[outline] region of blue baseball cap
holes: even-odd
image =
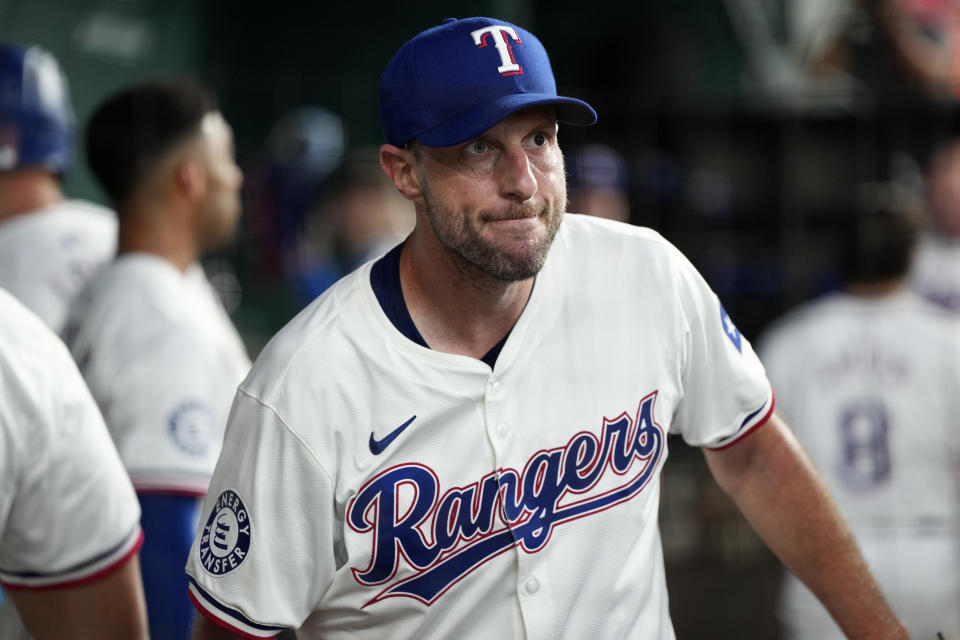
[[[559,122],[578,125],[591,125],[597,121],[596,111],[584,101],[557,95],[555,81],[547,52],[539,40],[530,32],[507,22],[484,17],[462,19],[448,18],[440,25],[422,32],[402,46],[388,64],[382,75],[379,88],[381,124],[387,141],[398,147],[414,139],[428,146],[449,146],[475,138],[515,111],[535,105],[554,105]]]
[[[72,154],[74,119],[67,80],[57,61],[52,54],[38,46],[23,47],[16,45],[0,43],[0,171],[15,170],[34,167],[46,169],[62,176],[69,168]]]

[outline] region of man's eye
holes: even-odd
[[[474,141],[468,146],[468,150],[472,153],[477,154],[481,154],[485,153],[488,149],[488,145],[484,142],[480,141]]]
[[[547,143],[547,139],[545,135],[541,133],[533,135],[533,141],[536,146],[542,146]]]

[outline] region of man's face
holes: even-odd
[[[200,237],[205,249],[219,248],[229,242],[234,236],[241,211],[240,188],[242,181],[242,172],[235,162],[232,130],[220,113],[208,113],[201,123],[201,155],[203,164],[207,174],[207,191],[203,206],[203,210],[198,222],[200,226]]]
[[[556,118],[552,107],[533,107],[512,114],[478,137],[465,143],[448,147],[419,147],[417,167],[426,218],[436,239],[458,262],[499,280],[512,282],[532,278],[541,269],[566,207],[566,188],[563,156],[558,145]]]

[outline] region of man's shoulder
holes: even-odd
[[[689,261],[670,241],[653,229],[604,219],[582,214],[566,214],[555,243],[557,258],[553,262],[563,262],[571,275],[590,279],[593,284],[600,282],[596,278],[604,278],[603,282],[610,284],[629,284],[622,279],[641,279],[648,284],[669,287],[681,273],[691,273],[693,268]]]
[[[809,300],[789,310],[773,321],[763,334],[764,341],[802,349],[801,335],[830,335],[842,331],[859,333],[865,319],[883,319],[884,323],[875,327],[923,338],[939,336],[946,340],[960,340],[960,317],[924,299],[912,291],[903,290],[896,293],[875,299],[839,291],[830,292]]]
[[[0,422],[11,428],[19,427],[2,418],[10,412],[23,411],[30,407],[43,412],[51,410],[50,399],[54,397],[62,398],[77,386],[69,371],[75,366],[65,346],[38,316],[4,290],[0,288],[0,377],[4,382],[5,390],[9,391],[9,402],[0,409]],[[20,413],[20,419],[12,422],[23,422],[33,429],[39,429],[42,425],[30,423],[35,414],[25,421]]]
[[[67,199],[51,207],[51,213],[70,216],[79,222],[81,221],[91,225],[95,225],[107,228],[117,228],[117,218],[115,212],[111,209],[91,201],[76,199]]]
[[[374,296],[369,290],[369,265],[365,265],[340,280],[311,302],[275,334],[264,347],[255,361],[247,378],[241,386],[246,393],[262,400],[267,400],[291,377],[310,374],[319,384],[323,375],[345,369],[353,359],[342,357],[345,351],[364,347],[375,335],[363,335],[366,325],[364,307],[370,302],[364,300],[364,296]],[[326,366],[332,362],[338,362],[337,366]]]
[[[189,326],[190,303],[183,280],[177,276],[172,265],[159,264],[161,259],[138,256],[121,256],[98,271],[83,288],[72,304],[63,335],[72,350],[78,348],[111,351],[141,352],[151,344],[159,344],[161,338],[172,336],[180,327]]]
[[[111,257],[115,251],[117,238],[117,219],[112,211],[94,204],[75,200],[70,200],[57,203],[40,210],[11,218],[0,223],[0,247],[8,260],[25,261],[29,264],[43,264],[43,269],[49,271],[51,265],[60,265],[79,256],[88,256],[99,263]]]
[[[847,295],[837,292],[832,292],[805,301],[787,310],[773,320],[762,333],[758,341],[762,346],[793,346],[803,348],[796,338],[800,334],[817,331],[821,326],[833,323],[837,314],[843,314]]]
[[[960,345],[960,315],[954,310],[946,308],[911,290],[902,293],[904,312],[910,325],[908,332],[914,340],[925,340],[929,342],[938,341],[950,349],[956,345]]]
[[[0,226],[5,235],[28,233],[38,231],[50,232],[81,231],[92,234],[108,234],[113,238],[118,225],[115,213],[110,209],[92,202],[76,199],[69,199],[60,201],[9,219]]]
[[[642,242],[663,243],[669,244],[660,233],[649,227],[640,226],[579,213],[566,213],[561,227],[562,233],[571,234],[579,238],[597,241],[613,241],[617,239],[623,239]]]
[[[45,355],[39,352],[54,351],[59,343],[56,337],[37,315],[4,289],[0,288],[0,362],[8,363],[13,370],[17,369],[18,364],[38,363],[42,366],[46,364]]]
[[[178,281],[175,267],[156,257],[126,255],[108,263],[94,275],[81,292],[77,302],[91,309],[106,305],[110,306],[114,314],[141,314],[143,305],[157,306],[162,316],[165,309],[174,309],[185,291],[185,284]],[[125,300],[127,304],[117,305],[120,300]]]
[[[679,251],[661,234],[653,229],[605,219],[584,214],[566,213],[557,236],[557,244],[569,253],[591,259],[598,253],[613,253],[620,252],[646,262],[680,255]]]

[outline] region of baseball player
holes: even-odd
[[[926,197],[929,226],[920,237],[909,277],[911,288],[940,306],[960,313],[960,139],[953,139],[945,142],[933,152],[926,170]]]
[[[71,163],[74,124],[67,83],[55,58],[39,47],[21,47],[0,43],[0,206],[0,284],[36,313],[57,333],[61,330],[71,300],[94,271],[115,254],[117,223],[113,212],[90,202],[65,198],[59,182]]]
[[[762,340],[761,356],[778,394],[781,409],[832,491],[884,593],[914,638],[960,639],[960,492],[960,432],[955,425],[960,406],[960,326],[955,318],[916,295],[904,285],[916,234],[915,222],[891,200],[852,216],[845,244],[847,288],[803,305],[778,321]],[[784,583],[782,617],[790,638],[825,640],[844,636],[809,591],[790,575]]]
[[[591,106],[558,94],[546,51],[533,33],[493,18],[449,19],[406,43],[387,66],[380,83],[380,114],[387,141],[381,148],[381,165],[416,211],[416,227],[403,244],[344,278],[310,305],[271,341],[238,391],[188,564],[191,597],[199,609],[194,638],[270,638],[284,628],[297,628],[300,638],[673,638],[657,522],[659,479],[671,432],[705,449],[712,471],[782,557],[830,603],[831,609],[852,634],[905,638],[873,584],[840,519],[773,408],[773,397],[759,360],[701,277],[683,256],[654,231],[586,216],[565,215],[566,187],[556,122],[589,125],[597,118]]]
[[[137,555],[143,536],[138,521],[140,513],[135,495],[97,409],[64,345],[37,316],[0,288],[0,507],[0,580],[34,639],[147,639],[146,613]],[[0,637],[11,640],[27,637],[14,611],[6,606],[0,616]]]
[[[203,253],[219,247],[233,237],[239,213],[240,170],[234,162],[231,131],[207,89],[186,81],[138,84],[107,98],[94,112],[85,131],[89,165],[116,206],[119,219],[119,255],[98,273],[77,297],[63,335],[102,413],[141,502],[146,539],[141,556],[152,637],[186,638],[193,614],[182,569],[197,526],[198,510],[217,456],[231,398],[250,365],[244,346],[198,262]]]
[[[598,144],[588,144],[564,154],[568,175],[567,185],[569,206],[571,210],[623,222],[630,222],[631,209],[630,205],[629,170],[625,159],[614,147]]]

